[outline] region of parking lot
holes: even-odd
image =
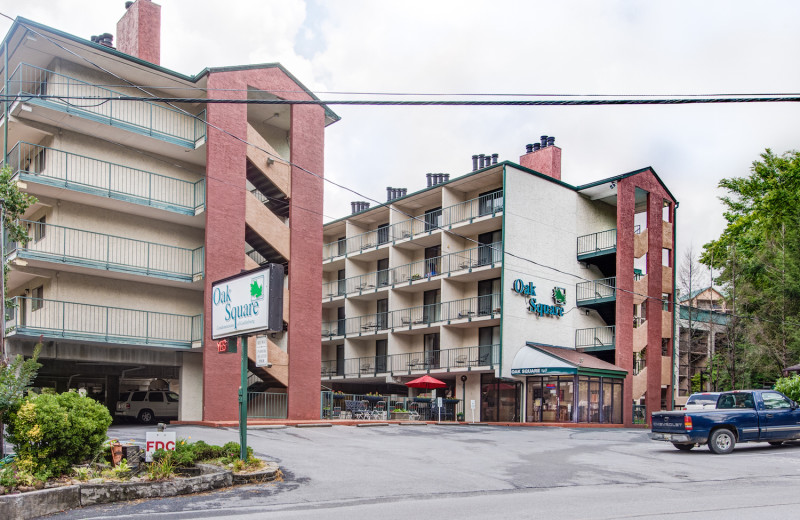
[[[476,426],[388,426],[376,427],[337,426],[321,428],[250,429],[248,442],[259,456],[279,463],[285,474],[284,481],[261,486],[245,486],[201,495],[89,508],[58,515],[54,518],[198,518],[202,517],[261,518],[265,512],[276,512],[275,518],[414,518],[417,511],[438,512],[445,518],[490,518],[512,513],[527,516],[562,518],[752,518],[783,514],[794,517],[799,500],[795,491],[800,481],[800,444],[771,447],[765,444],[739,445],[734,453],[722,456],[711,454],[706,447],[680,453],[669,444],[649,441],[646,430],[545,428]],[[180,436],[216,444],[238,440],[238,430],[179,426],[170,428]],[[123,440],[143,440],[147,425],[113,426],[109,434]]]

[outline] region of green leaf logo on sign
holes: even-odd
[[[566,289],[561,287],[554,287],[552,293],[553,300],[556,305],[566,305]]]

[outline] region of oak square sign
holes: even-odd
[[[211,301],[212,339],[217,340],[233,336],[252,334],[259,332],[283,330],[283,284],[284,270],[281,264],[268,264],[270,265],[212,282]]]

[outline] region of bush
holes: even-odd
[[[68,473],[73,465],[92,458],[101,448],[112,420],[107,408],[92,399],[73,392],[67,392],[56,395],[30,395],[24,399],[17,409],[7,414],[8,441],[15,446],[17,455],[16,466],[20,471],[28,474],[58,476]]]
[[[793,376],[785,378],[779,378],[774,385],[774,389],[782,393],[791,399],[797,402],[800,402],[800,375],[794,374]]]

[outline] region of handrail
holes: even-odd
[[[101,103],[85,103],[68,98],[77,96],[103,98],[118,98],[128,94],[95,85],[79,79],[26,63],[20,63],[8,79],[9,96],[19,96],[23,102],[56,108],[65,112],[82,116],[102,123],[125,128],[143,134],[194,149],[196,143],[206,137],[205,110],[196,115],[189,114],[168,106],[148,101],[134,101],[114,99]]]
[[[322,338],[357,335],[372,334],[397,328],[410,328],[417,325],[424,325],[428,326],[439,322],[465,319],[469,320],[487,317],[493,318],[501,312],[501,293],[490,294],[438,303],[419,306],[331,321],[322,322]]]
[[[429,212],[416,217],[398,222],[388,227],[369,231],[329,243],[323,244],[323,260],[330,260],[337,257],[413,237],[420,234],[432,232],[442,228],[449,228],[456,224],[471,221],[477,218],[488,216],[494,216],[503,211],[503,191],[500,189],[494,192],[438,210]]]
[[[603,279],[587,281],[576,284],[576,302],[609,298],[616,297],[616,277],[609,277]]]
[[[6,158],[6,162],[11,168],[14,176],[20,176],[27,180],[71,189],[97,195],[192,215],[205,206],[205,183],[204,178],[193,182],[56,149],[19,141],[12,149]]]
[[[575,330],[575,348],[586,348],[615,346],[615,325],[582,329]]]
[[[11,334],[65,338],[100,342],[190,348],[193,342],[200,341],[202,337],[202,315],[193,316],[96,305],[37,298],[19,296],[12,298],[12,303],[8,310],[7,328],[12,329]]]
[[[580,236],[577,239],[577,256],[599,252],[617,248],[617,229],[612,229]]]
[[[419,370],[432,371],[440,369],[465,368],[471,368],[483,366],[493,366],[499,364],[500,344],[461,347],[431,351],[422,351],[394,354],[383,356],[364,356],[353,358],[345,358],[343,365],[339,366],[335,360],[322,360],[321,373],[322,377],[349,376],[358,376],[368,374],[377,374],[408,373]]]
[[[457,271],[498,264],[502,263],[502,242],[497,242],[410,263],[385,270],[372,272],[344,279],[327,282],[323,284],[323,298],[330,298],[393,285],[399,283],[411,282]]]
[[[204,267],[203,256],[203,245],[193,249],[121,237],[113,235],[82,230],[58,225],[19,219],[20,223],[28,227],[32,239],[26,244],[7,242],[5,252],[9,255],[15,252],[23,257],[124,272],[139,272],[143,274],[184,280],[191,282],[195,276],[202,275]]]

